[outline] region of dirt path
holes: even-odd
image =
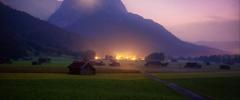
[[[148,78],[156,81],[160,83],[165,85],[174,90],[178,93],[183,95],[187,97],[191,100],[208,100],[208,99],[198,94],[194,93],[194,92],[180,86],[174,83],[169,82],[164,80],[162,80],[155,76],[149,73],[142,71],[141,71],[144,75],[144,76],[148,77]]]

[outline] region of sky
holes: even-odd
[[[146,18],[154,19],[156,21],[167,26],[179,25],[183,24],[199,22],[207,21],[212,20],[239,20],[240,14],[240,0],[122,0],[125,4],[130,12],[138,13],[138,14],[142,15]]]
[[[129,12],[135,13],[140,15],[147,19],[151,19],[162,25],[175,35],[181,39],[185,41],[193,42],[204,41],[240,41],[240,25],[240,0],[122,0]],[[59,6],[63,0],[0,0],[7,2],[14,7],[21,10],[28,12],[34,16],[39,17],[44,20],[46,20]],[[26,3],[29,3],[27,7]]]
[[[175,35],[181,39],[185,41],[193,42],[206,41],[240,41],[240,0],[122,0],[126,6],[129,12],[133,12],[143,16],[148,19],[151,19],[166,27],[170,31]]]

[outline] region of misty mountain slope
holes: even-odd
[[[62,29],[50,24],[47,22],[42,21],[27,14],[23,12],[20,12],[9,7],[4,5],[5,4],[0,3],[0,14],[1,12],[0,25],[0,41],[1,49],[0,56],[7,57],[16,57],[29,55],[31,53],[38,53],[59,52],[63,52],[69,49],[69,44],[71,44],[71,34],[62,30]]]
[[[106,54],[110,53],[130,51],[140,54],[147,54],[151,52],[164,52],[168,54],[179,56],[200,55],[217,54],[222,52],[218,50],[192,44],[182,41],[173,35],[162,26],[150,20],[145,19],[138,15],[127,12],[127,11],[121,0],[65,0],[60,8],[49,18],[49,22],[50,22],[69,31],[78,33],[83,35],[85,39],[83,42],[85,48],[93,49],[100,53],[104,53]]]
[[[198,41],[200,42],[196,42],[196,44],[203,45],[210,47],[216,48],[222,50],[230,52],[228,53],[236,54],[240,54],[240,41]]]
[[[201,41],[213,41],[212,38],[214,38],[214,41],[239,41],[240,39],[240,27],[239,29],[240,24],[240,20],[210,20],[208,21],[198,22],[183,24],[170,27],[168,28],[172,30],[171,31],[176,33],[176,35],[181,36],[181,38],[191,41],[195,41],[199,39],[200,37]],[[194,35],[187,35],[190,33],[194,33]]]

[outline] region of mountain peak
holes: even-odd
[[[126,9],[121,0],[65,0],[63,3],[63,7],[67,7],[68,8],[77,10],[81,11],[85,11],[89,12],[93,11],[106,10],[114,10],[124,12],[126,12]]]
[[[121,0],[64,0],[60,8],[56,11],[58,13],[53,14],[49,19],[50,22],[54,22],[58,23],[55,25],[62,25],[59,27],[64,27],[70,24],[71,24],[80,18],[84,16],[89,16],[101,13],[102,14],[113,15],[126,14],[127,12],[126,8],[122,2]]]

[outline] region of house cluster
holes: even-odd
[[[160,67],[166,67],[172,63],[176,63],[180,62],[176,59],[173,59],[168,61],[167,62],[163,53],[153,53],[151,54],[145,58],[146,64],[145,62],[145,66]],[[189,62],[185,62],[184,68],[189,69],[202,69],[203,66],[209,66],[213,65],[209,62],[205,62],[203,63],[195,61],[191,61]],[[223,64],[225,63],[221,64],[218,64],[220,70],[229,70],[231,69],[231,65],[227,64]]]

